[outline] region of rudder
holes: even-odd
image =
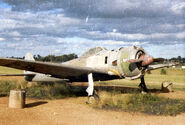
[[[35,60],[32,54],[30,53],[26,53],[25,58],[25,60],[34,61],[35,61]]]

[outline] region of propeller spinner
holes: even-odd
[[[147,66],[154,62],[158,62],[163,61],[165,60],[162,58],[154,58],[153,56],[146,54],[142,54],[139,58],[139,60],[142,60],[141,65],[143,66]]]

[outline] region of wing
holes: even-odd
[[[168,64],[161,64],[153,65],[149,65],[147,69],[149,70],[153,70],[166,67],[171,67],[172,66],[179,65],[174,63],[170,63]]]
[[[87,75],[89,73],[106,74],[108,74],[107,71],[106,71],[102,69],[97,69],[86,67],[73,66],[65,64],[50,63],[34,61],[22,60],[16,59],[4,58],[0,58],[0,66],[2,66],[14,68],[24,70],[35,72],[41,73],[48,74],[54,77],[61,78],[78,77],[78,76]]]

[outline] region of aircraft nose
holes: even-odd
[[[146,54],[142,54],[144,55],[141,55],[139,59],[142,59],[143,60],[141,65],[144,66],[150,65],[153,61],[154,63],[154,58],[150,55]]]

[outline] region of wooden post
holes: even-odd
[[[25,91],[21,90],[12,90],[10,91],[9,102],[9,108],[24,108],[25,104],[25,95],[26,97]]]

